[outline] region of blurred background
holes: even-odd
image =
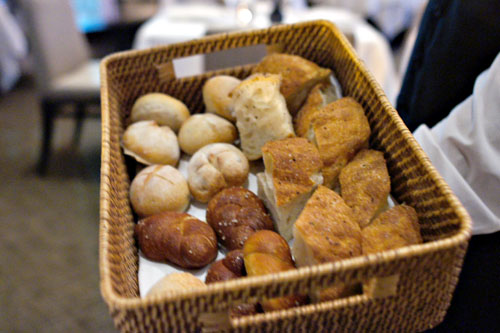
[[[131,49],[140,49],[202,37],[210,34],[256,28],[264,28],[277,23],[290,23],[322,18],[334,22],[346,35],[362,59],[394,103],[399,91],[419,21],[427,0],[399,0],[261,1],[239,0],[214,1],[54,0],[0,0],[0,219],[3,229],[0,238],[0,331],[5,332],[101,332],[114,331],[112,322],[99,291],[98,248],[100,146],[99,59],[113,52]],[[241,53],[215,59],[211,57],[195,57],[174,63],[177,76],[191,75],[232,64],[235,57],[239,63],[256,61],[247,54]]]

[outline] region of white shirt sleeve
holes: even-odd
[[[473,234],[479,234],[492,233],[500,230],[500,52],[490,68],[484,72],[476,79],[472,95],[455,107],[449,115],[430,130],[426,125],[421,125],[413,134],[429,157],[433,164],[460,200],[470,215],[473,221]]]

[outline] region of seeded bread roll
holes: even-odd
[[[184,268],[200,268],[205,266],[214,260],[217,255],[217,241],[216,236],[213,230],[209,225],[186,213],[172,212],[164,212],[140,220],[135,227],[135,232],[139,245],[141,251],[148,259],[161,262],[166,261],[177,265]]]
[[[158,164],[175,166],[179,160],[180,152],[176,134],[167,126],[160,126],[154,121],[139,121],[128,126],[123,135],[122,140],[122,144],[125,154],[133,157],[139,162],[146,165]]]
[[[279,75],[273,75],[255,74],[240,83],[232,92],[232,107],[240,137],[242,150],[249,160],[256,160],[262,157],[261,149],[266,142],[295,136],[291,117],[287,110],[285,100],[279,90],[281,80]]]
[[[237,137],[237,131],[233,124],[224,118],[211,114],[196,114],[187,119],[182,125],[179,131],[178,138],[180,147],[182,151],[192,156],[196,151],[205,146],[212,143],[231,143],[235,141]]]
[[[166,211],[176,211],[181,212],[186,210],[189,204],[190,198],[188,185],[182,174],[176,169],[170,166],[152,165],[140,171],[133,180],[130,187],[130,201],[134,210],[139,216],[143,217],[152,215]]]
[[[264,229],[273,230],[273,223],[262,202],[253,192],[241,187],[231,187],[220,192],[210,200],[206,214],[206,219],[215,231],[221,244],[230,250],[241,249],[250,235],[259,230]]]
[[[134,104],[131,111],[130,120],[131,122],[135,122],[143,120],[152,120],[161,126],[169,126],[174,132],[178,131],[181,125],[190,115],[189,110],[183,102],[166,94],[160,93],[149,93],[138,98]]]
[[[225,188],[242,185],[246,182],[249,171],[249,166],[248,161],[244,154],[237,148],[231,144],[221,143],[214,143],[206,146],[197,151],[191,158],[188,165],[188,182],[190,190],[194,198],[201,202],[207,202],[216,194]]]
[[[215,76],[206,81],[202,90],[203,98],[207,113],[213,113],[233,122],[237,119],[232,115],[232,111],[230,106],[231,102],[230,92],[238,85],[241,83],[241,80],[231,76],[223,75]]]

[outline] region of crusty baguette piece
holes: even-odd
[[[164,212],[140,220],[135,227],[135,233],[141,250],[146,258],[156,261],[167,261],[178,265],[184,268],[199,268],[205,266],[214,260],[217,254],[217,239],[214,231],[209,225],[186,213],[172,212]]]
[[[243,81],[231,92],[233,114],[236,118],[236,125],[238,129],[240,137],[242,150],[249,160],[256,160],[262,157],[261,148],[266,142],[295,136],[291,117],[287,110],[285,101],[279,90],[281,80],[279,75],[254,74]]]
[[[295,267],[287,241],[277,233],[269,230],[260,230],[251,235],[248,239],[243,248],[245,268],[248,276],[253,276],[274,273],[294,269]],[[306,300],[303,296],[287,296],[268,300],[261,302],[262,307],[264,311],[268,311],[281,310],[300,305]]]
[[[319,83],[312,89],[303,105],[295,116],[294,119],[294,129],[297,136],[305,137],[306,135],[312,120],[316,112],[328,104],[337,100],[340,98],[331,83]]]
[[[318,83],[323,81],[327,81],[331,73],[331,69],[321,68],[316,64],[299,56],[279,53],[274,53],[264,57],[253,69],[253,73],[263,73],[280,74],[282,77],[282,84],[280,88],[281,93],[285,97],[287,106],[289,111],[292,115],[296,114],[304,102],[311,89]]]
[[[273,223],[262,201],[253,192],[241,187],[232,187],[221,191],[211,199],[207,207],[206,216],[207,223],[212,226],[218,237],[220,243],[230,250],[241,249],[249,236],[258,230],[265,229],[273,230]]]
[[[296,222],[293,229],[294,240],[292,252],[298,267],[336,261],[362,254],[361,243],[361,231],[351,209],[337,193],[324,186],[319,186],[309,200]],[[338,285],[310,295],[312,299],[317,300],[334,299],[348,294],[353,287]]]
[[[355,155],[358,151],[364,148],[368,148],[368,142],[371,132],[370,127],[362,106],[350,97],[346,97],[329,104],[322,108],[315,114],[308,131],[306,137],[317,146],[319,152],[323,163],[323,167],[322,171],[324,179],[324,185],[330,188],[336,188],[338,184],[338,177],[341,170]]]
[[[319,154],[315,146],[303,138],[290,138],[266,143],[262,149],[265,168],[265,173],[257,175],[258,181],[258,193],[270,210],[275,222],[275,229],[287,240],[292,239],[292,230],[293,224],[310,196],[318,184],[322,184],[322,176],[320,172],[322,164]]]
[[[351,207],[358,222],[361,228],[365,227],[379,213],[387,208],[387,199],[391,188],[389,175],[383,153],[379,151],[363,149],[341,170],[339,178],[341,194],[347,205]]]
[[[397,248],[409,245],[422,243],[422,238],[420,232],[420,226],[418,222],[418,217],[416,212],[412,207],[405,205],[398,205],[382,213],[368,225],[362,229],[362,243],[363,253],[374,253]]]
[[[191,290],[194,288],[205,288],[207,285],[195,276],[190,273],[184,272],[175,272],[167,275],[154,284],[148,292],[146,296],[157,296],[167,294],[173,292],[184,290]]]

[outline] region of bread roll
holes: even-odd
[[[207,273],[205,282],[208,284],[212,283],[225,281],[241,277],[246,275],[244,264],[243,251],[240,249],[228,252],[227,256],[223,259],[219,260],[212,264]],[[239,304],[231,308],[230,313],[230,317],[238,317],[257,313],[256,304]]]
[[[233,122],[237,119],[232,115],[231,106],[230,108],[231,101],[230,92],[242,81],[234,77],[225,75],[218,75],[220,76],[215,76],[206,81],[202,90],[203,98],[207,112],[216,114]]]
[[[405,205],[398,205],[382,213],[368,225],[362,229],[362,243],[363,253],[375,253],[410,245],[422,243],[422,238],[420,232],[420,226],[418,222],[418,217],[416,212],[412,207]]]
[[[315,113],[328,104],[335,101],[340,98],[339,94],[335,90],[332,84],[328,83],[319,83],[310,92],[305,102],[296,115],[294,119],[294,127],[296,135],[301,137],[305,137]]]
[[[169,126],[174,132],[178,131],[181,125],[190,115],[189,110],[183,102],[166,94],[160,93],[149,93],[138,98],[133,105],[130,116],[131,123],[143,120],[152,120],[161,126]]]
[[[254,67],[253,73],[263,73],[280,74],[282,77],[282,83],[280,89],[281,93],[285,97],[288,110],[293,116],[297,113],[312,88],[318,83],[323,81],[327,81],[331,74],[331,70],[319,67],[318,65],[301,57],[287,54],[274,53],[263,58],[261,62]]]
[[[323,181],[320,171],[322,167],[320,156],[315,146],[303,138],[290,138],[266,143],[262,149],[265,168],[265,173],[258,174],[258,194],[264,201],[271,212],[275,223],[275,229],[287,240],[292,239],[292,228],[294,223],[316,186]]]
[[[295,224],[293,230],[294,240],[292,251],[298,267],[330,262],[361,255],[362,251],[361,244],[361,231],[351,209],[337,193],[323,186],[319,186],[307,203]],[[352,290],[351,286],[338,285],[310,295],[313,300],[318,301],[329,300],[347,295],[347,290]]]
[[[231,144],[221,143],[214,143],[206,146],[197,151],[191,158],[188,165],[188,181],[189,187],[194,198],[201,202],[208,202],[212,197],[223,189],[229,187],[243,185],[247,180],[249,169],[248,161],[244,154],[237,148]]]
[[[363,149],[341,171],[339,176],[341,195],[347,205],[351,207],[356,218],[361,228],[369,224],[374,217],[387,208],[387,199],[391,188],[389,175],[383,153],[375,150]]]
[[[176,134],[167,126],[159,126],[155,121],[139,121],[128,126],[123,135],[122,140],[122,144],[125,154],[133,157],[139,162],[146,165],[158,164],[175,166],[179,160],[180,152]]]
[[[154,284],[148,292],[146,296],[157,296],[167,294],[173,292],[177,292],[183,290],[191,290],[197,288],[205,288],[206,284],[192,274],[185,272],[175,272],[167,275]]]
[[[369,124],[363,110],[362,106],[351,98],[347,97],[334,102],[327,105],[315,114],[308,131],[307,136],[308,140],[314,143],[317,147],[323,162],[323,167],[322,172],[324,179],[324,185],[333,189],[338,186],[338,177],[341,170],[355,155],[358,151],[364,148],[368,148],[368,141],[371,133]]]
[[[142,217],[151,215],[167,211],[177,211],[181,212],[186,210],[190,202],[189,189],[186,180],[178,170],[170,166],[152,165],[139,172],[133,180],[130,187],[130,201],[135,212]]]
[[[209,144],[218,142],[227,143],[231,143],[235,141],[237,137],[236,127],[227,120],[213,114],[196,114],[187,119],[181,126],[178,137],[180,148],[187,154],[192,155],[199,149]]]
[[[248,276],[254,276],[280,272],[295,268],[287,241],[277,233],[269,230],[260,230],[251,235],[246,242],[243,249],[244,257],[244,262],[246,270]],[[262,307],[265,312],[285,309],[304,304],[305,298],[301,296],[286,296],[272,299],[261,302]]]
[[[241,187],[231,187],[220,192],[211,199],[208,205],[206,216],[207,221],[215,231],[221,244],[230,250],[241,249],[249,236],[258,230],[265,229],[273,230],[273,223],[262,202],[253,192]]]
[[[140,220],[135,227],[135,233],[139,244],[139,248],[148,259],[156,261],[166,261],[177,265],[184,268],[199,268],[205,266],[214,260],[217,254],[217,243],[216,236],[212,228],[207,224],[186,213],[172,212],[164,212]]]
[[[262,156],[261,149],[266,142],[295,136],[293,131],[293,127],[291,117],[287,110],[285,101],[279,90],[281,80],[279,75],[271,75],[255,74],[243,81],[232,91],[232,105],[233,113],[236,118],[236,123],[240,136],[242,150],[249,160],[257,160]]]
[[[205,281],[207,284],[222,281],[226,281],[232,279],[241,277],[246,275],[243,258],[243,252],[240,248],[236,250],[233,250],[227,253],[226,257],[213,263],[210,267],[207,273]]]

